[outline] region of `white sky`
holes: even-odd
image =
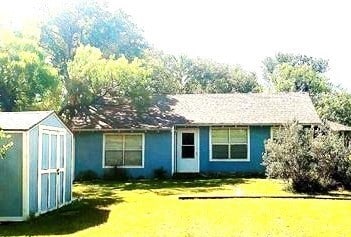
[[[225,0],[147,0],[130,0],[118,1],[108,0],[113,8],[123,8],[144,31],[145,38],[157,48],[173,54],[186,54],[193,57],[200,57],[211,58],[217,61],[241,65],[245,69],[253,71],[261,75],[262,60],[267,56],[274,56],[276,52],[299,53],[329,59],[331,69],[328,75],[334,84],[338,84],[351,91],[350,71],[351,67],[350,57],[351,53],[351,2],[340,0],[242,0],[235,1]],[[49,0],[11,0],[1,2],[2,6],[0,10],[0,24],[12,19],[12,24],[17,26],[38,16],[37,9],[40,4],[48,4],[57,9],[60,5],[59,1]]]

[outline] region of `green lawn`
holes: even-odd
[[[351,201],[343,200],[293,199],[242,199],[178,200],[178,196],[187,194],[196,195],[252,195],[284,195],[292,194],[285,190],[282,182],[276,180],[254,179],[231,179],[219,179],[164,181],[137,181],[129,183],[115,182],[107,182],[76,184],[74,188],[75,195],[79,200],[67,207],[32,220],[26,223],[10,223],[0,225],[0,235],[10,236],[29,235],[60,235],[83,236],[163,236],[197,236],[201,237],[210,236],[315,236],[351,236]]]

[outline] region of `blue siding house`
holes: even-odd
[[[75,134],[76,145],[75,150],[76,157],[75,166],[75,174],[91,170],[102,176],[114,167],[125,169],[131,177],[152,177],[155,170],[162,167],[170,176],[176,173],[241,172],[263,172],[265,168],[261,165],[265,141],[270,137],[274,128],[296,120],[300,123],[308,126],[320,124],[321,120],[317,114],[308,94],[304,93],[279,93],[275,94],[257,93],[250,93],[244,94],[235,93],[231,94],[193,94],[158,96],[154,98],[152,105],[144,112],[138,112],[124,102],[105,99],[103,103],[91,108],[88,113],[74,118],[72,128]]]
[[[69,129],[64,125],[54,112],[48,111],[42,111],[40,112],[0,112],[0,127],[5,133],[10,135],[13,145],[6,153],[4,159],[0,159],[0,221],[22,221],[27,219],[32,215],[38,215],[58,208],[72,201],[72,188],[74,159],[73,155],[74,149],[74,140],[73,135]]]

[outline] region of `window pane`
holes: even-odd
[[[193,146],[182,146],[182,158],[190,159],[195,158],[195,153],[194,155],[195,147]]]
[[[119,166],[123,165],[122,151],[106,151],[105,154],[105,166]]]
[[[229,141],[228,137],[229,135],[229,129],[213,129],[212,132],[212,143],[228,143]]]
[[[50,164],[50,168],[57,168],[57,135],[51,135],[51,147],[50,145],[51,151]]]
[[[227,145],[212,145],[212,158],[215,159],[226,159],[230,158],[228,156],[228,150],[229,146]]]
[[[272,138],[276,138],[279,132],[280,132],[280,128],[278,127],[272,127]]]
[[[43,170],[49,168],[49,145],[50,147],[49,140],[49,135],[44,133],[42,135],[42,163],[41,165]]]
[[[140,151],[125,151],[125,166],[142,166],[142,152]]]
[[[140,135],[126,135],[125,138],[125,149],[137,149],[141,150],[142,148],[142,136]]]
[[[231,144],[236,143],[247,143],[247,130],[245,129],[231,129],[230,132],[230,142]]]
[[[231,145],[231,159],[247,159],[247,145]]]
[[[123,148],[123,136],[119,135],[106,135],[105,140],[105,149],[108,150],[122,150]]]
[[[194,145],[194,133],[182,133],[182,144],[185,145]]]

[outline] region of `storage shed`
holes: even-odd
[[[31,112],[0,112],[0,127],[5,133],[10,135],[13,145],[6,153],[4,159],[0,159],[0,221],[22,221],[27,219],[32,215],[38,215],[58,208],[72,201],[72,196],[73,166],[74,164],[74,138],[71,132],[53,111],[33,111]]]

